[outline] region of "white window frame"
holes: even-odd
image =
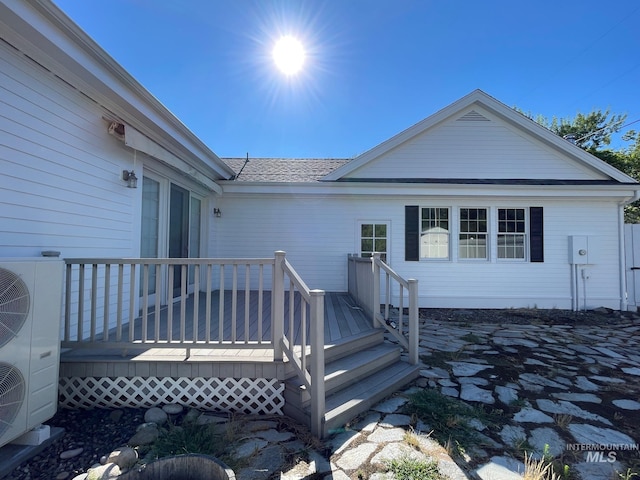
[[[419,258],[422,261],[434,262],[441,261],[451,261],[452,257],[452,228],[453,224],[452,209],[450,206],[443,206],[425,205],[419,208],[420,235]],[[441,232],[434,232],[433,235],[447,235],[446,244],[447,253],[446,257],[439,257],[423,256],[423,236],[430,235],[429,233],[425,234],[423,228],[423,209],[431,209],[446,210],[447,214],[448,229],[447,229],[446,234]],[[440,247],[432,247],[436,249]]]
[[[528,249],[530,235],[529,226],[529,208],[518,206],[501,206],[495,208],[495,245],[496,251],[495,255],[498,262],[516,262],[520,263],[529,261],[529,247]],[[500,210],[522,210],[524,213],[523,224],[524,222],[524,232],[500,232]],[[501,257],[500,254],[499,238],[504,235],[505,236],[523,236],[523,242],[522,247],[523,251],[523,257]]]
[[[492,235],[491,220],[492,214],[492,210],[490,207],[482,206],[458,206],[457,211],[456,226],[457,224],[456,239],[456,249],[458,261],[467,262],[489,262],[491,259]],[[461,254],[461,235],[470,235],[474,233],[485,235],[485,257],[463,257]],[[486,232],[463,232],[461,226],[463,209],[466,210],[484,210],[486,213]]]
[[[150,167],[144,164],[142,174],[147,177],[159,183],[159,189],[158,244],[157,258],[168,257],[169,247],[169,215],[171,183],[189,192],[189,235],[191,235],[192,205],[192,199],[200,200],[199,233],[199,252],[192,252],[189,247],[189,258],[200,258],[208,247],[206,240],[209,226],[207,213],[209,205],[208,196],[197,184],[172,178],[174,172],[161,166],[157,168]],[[161,298],[168,298],[170,288],[164,272],[162,272],[161,289]],[[193,284],[188,281],[188,294],[193,292]],[[190,271],[187,280],[193,279]],[[192,242],[188,240],[190,248]],[[141,233],[141,224],[139,229]]]
[[[386,238],[385,236],[386,244],[386,258],[382,257],[383,261],[388,264],[390,264],[391,245],[391,222],[388,220],[358,220],[356,228],[357,228],[356,237],[356,251],[358,252],[358,256],[363,257],[362,242],[362,225],[374,225],[374,231],[375,229],[375,225],[386,225]],[[373,238],[375,244],[375,231]]]

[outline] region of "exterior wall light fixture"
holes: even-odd
[[[126,186],[129,188],[137,188],[137,183],[138,179],[136,176],[134,171],[123,170],[122,174],[122,178],[127,184]]]
[[[220,209],[218,208],[214,208],[213,211],[214,216],[218,218],[222,216],[222,213]]]

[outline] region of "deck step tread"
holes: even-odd
[[[379,370],[384,368],[398,361],[401,355],[401,350],[398,346],[388,343],[382,343],[354,353],[346,357],[341,358],[326,365],[325,370],[325,394],[330,395],[340,389],[347,387]],[[289,379],[285,382],[287,395],[287,401],[295,403],[304,408],[309,405],[310,399],[301,380],[297,376]]]
[[[332,379],[344,372],[358,368],[370,362],[376,358],[392,353],[398,353],[398,358],[401,350],[398,346],[388,343],[383,343],[359,351],[347,356],[331,362],[325,366],[325,381]]]
[[[342,357],[351,355],[355,351],[384,342],[384,333],[382,329],[370,329],[348,337],[346,337],[341,339],[330,344],[325,343],[325,363],[327,364]]]
[[[332,429],[342,425],[352,418],[365,411],[384,398],[417,377],[419,372],[419,367],[399,361],[369,376],[354,383],[349,387],[335,393],[326,399],[325,412],[325,429]]]

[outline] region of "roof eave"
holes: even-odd
[[[560,184],[550,185],[528,184],[495,184],[443,183],[406,183],[371,181],[362,182],[352,181],[324,182],[252,182],[220,181],[224,194],[273,195],[323,195],[369,195],[377,197],[391,196],[450,197],[460,197],[471,196],[475,197],[554,198],[607,198],[623,201],[640,193],[640,184],[636,183],[598,183],[568,185]]]
[[[233,177],[234,172],[174,115],[123,68],[53,3],[48,0],[26,0],[22,2],[8,2],[0,0],[0,17],[8,26],[6,30],[9,36],[9,30],[14,32],[14,40],[19,40],[21,49],[39,63],[69,84],[100,104],[120,120],[130,125],[176,155],[182,157],[196,168],[214,179]]]

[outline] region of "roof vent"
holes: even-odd
[[[485,117],[481,114],[474,110],[471,110],[464,115],[457,119],[457,121],[461,121],[482,122],[486,122],[490,121],[489,119]]]

